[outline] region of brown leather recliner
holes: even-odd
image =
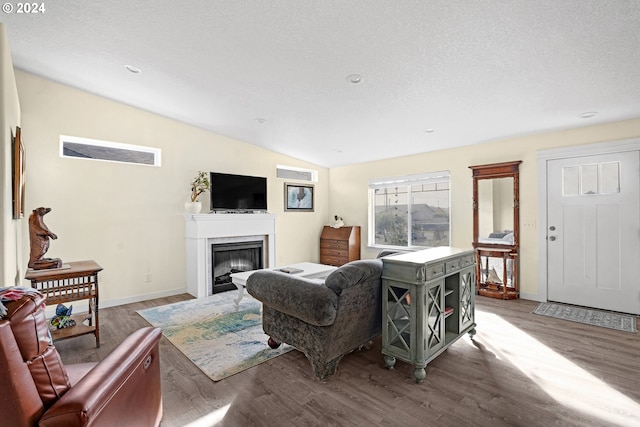
[[[4,302],[8,313],[0,322],[0,424],[10,426],[112,426],[119,425],[142,426],[158,426],[162,415],[162,407],[159,351],[160,329],[149,327],[140,329],[129,336],[101,362],[63,366],[59,355],[51,342],[44,310],[44,298],[40,293],[26,294],[17,301]]]

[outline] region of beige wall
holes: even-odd
[[[12,91],[10,59],[4,37],[2,43],[2,111],[3,181],[2,210],[4,279],[6,283],[23,277],[28,257],[28,225],[25,218],[16,229],[10,214],[10,192],[7,200],[7,145],[9,130],[21,121],[25,147],[27,151],[26,204],[27,213],[39,206],[52,207],[45,223],[60,237],[52,245],[47,255],[65,260],[96,259],[105,269],[101,276],[102,303],[109,305],[180,292],[185,288],[185,269],[183,203],[188,197],[188,183],[198,170],[212,170],[265,176],[269,178],[269,211],[278,215],[276,251],[278,265],[308,260],[319,260],[318,238],[323,225],[329,224],[334,214],[342,215],[347,225],[362,225],[363,258],[373,258],[379,250],[367,247],[368,181],[372,178],[444,170],[451,171],[452,245],[469,249],[472,237],[471,180],[469,166],[521,159],[521,290],[524,297],[538,299],[537,184],[537,151],[546,149],[640,137],[640,119],[515,138],[470,146],[336,168],[329,170],[190,126],[18,71],[16,77],[20,105]],[[84,137],[161,148],[163,163],[160,168],[132,165],[59,158],[59,134]],[[314,213],[283,213],[283,180],[275,178],[276,164],[313,168],[319,170]],[[208,194],[201,199],[208,210]],[[153,282],[144,282],[150,272]]]
[[[367,187],[369,179],[415,173],[449,170],[451,174],[451,204],[452,246],[471,249],[472,235],[472,181],[469,166],[515,160],[522,160],[520,171],[520,209],[521,252],[520,271],[522,297],[538,300],[538,257],[537,216],[538,212],[537,193],[537,151],[546,149],[626,139],[640,136],[640,119],[539,134],[458,148],[330,169],[330,212],[342,215],[348,225],[362,225],[362,255],[369,258],[374,257],[379,250],[367,247],[368,226]]]
[[[2,238],[0,249],[0,287],[18,284],[21,282],[18,268],[22,263],[20,256],[22,241],[20,220],[13,220],[12,187],[12,138],[15,134],[16,126],[20,126],[20,107],[9,46],[4,25],[0,22],[0,213],[0,234]]]
[[[16,70],[16,79],[22,110],[22,127],[27,159],[26,184],[26,209],[28,213],[40,206],[53,208],[45,218],[45,223],[59,238],[52,242],[46,257],[58,257],[65,261],[94,259],[105,269],[100,275],[102,304],[110,305],[185,291],[184,203],[189,197],[189,183],[198,170],[257,175],[268,177],[268,209],[276,215],[276,255],[278,264],[319,260],[318,240],[322,226],[329,222],[328,170],[320,167],[134,108]],[[64,158],[59,157],[59,134],[160,148],[162,152],[162,166],[158,167]],[[284,213],[284,180],[275,177],[277,164],[317,169],[320,181],[316,183],[315,213]],[[205,212],[209,210],[208,193],[199,196]],[[28,241],[22,253],[24,270],[29,255]],[[28,225],[26,219],[21,230],[28,240]],[[150,284],[144,281],[149,272],[153,276]]]

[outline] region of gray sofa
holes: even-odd
[[[271,336],[270,345],[275,346],[282,342],[286,343],[303,352],[311,363],[313,374],[320,379],[324,379],[334,374],[341,357],[381,334],[381,281],[382,263],[380,259],[354,261],[339,268],[330,274],[325,280],[300,278],[293,275],[277,271],[263,270],[253,273],[247,281],[246,288],[250,295],[263,303],[262,321],[265,333]]]

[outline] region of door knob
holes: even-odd
[[[550,226],[550,228],[548,228],[552,231],[555,231],[556,227],[554,226]]]
[[[550,236],[549,239],[551,241],[555,241],[556,239],[556,237],[554,236]]]

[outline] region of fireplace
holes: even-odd
[[[186,266],[186,279],[187,291],[192,295],[198,298],[206,297],[214,292],[214,276],[225,275],[229,271],[213,272],[216,263],[228,264],[225,268],[244,268],[246,259],[257,258],[261,260],[261,267],[255,268],[267,268],[275,266],[275,215],[263,213],[259,214],[217,214],[191,214],[185,215]],[[230,247],[234,250],[240,248],[245,244],[254,242],[262,242],[261,257],[254,255],[244,255],[243,261],[228,262],[220,260],[220,255],[215,254],[217,259],[215,262],[213,253],[215,245],[241,245]]]
[[[263,268],[263,240],[257,240],[255,241],[250,241],[223,243],[216,243],[211,245],[211,264],[212,276],[211,280],[212,288],[210,292],[212,294],[223,292],[237,288],[233,283],[230,275],[234,273],[259,269]]]

